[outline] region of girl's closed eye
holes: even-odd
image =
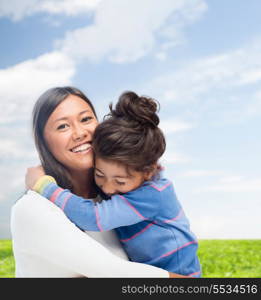
[[[125,185],[126,183],[125,182],[121,182],[116,180],[116,183],[119,185]]]
[[[105,177],[101,174],[95,173],[95,177],[96,176],[100,178]]]

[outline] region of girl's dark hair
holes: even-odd
[[[40,96],[35,104],[33,111],[33,134],[35,143],[39,156],[42,165],[46,173],[54,177],[59,185],[63,188],[69,189],[73,189],[69,174],[65,166],[60,163],[53,155],[50,151],[44,137],[44,129],[47,122],[50,116],[60,103],[61,103],[70,95],[74,95],[79,97],[85,101],[91,108],[96,118],[97,118],[95,110],[90,100],[77,88],[67,86],[69,87],[57,87],[49,89]]]
[[[157,113],[159,106],[158,102],[151,98],[143,96],[138,96],[135,92],[127,91],[121,95],[115,108],[110,103],[110,113],[105,117],[103,122],[98,125],[94,133],[93,140],[93,146],[96,157],[99,157],[103,159],[116,161],[121,164],[128,166],[126,167],[136,171],[147,172],[155,171],[161,167],[158,164],[158,160],[164,152],[166,147],[166,143],[162,130],[158,127],[159,119]]]

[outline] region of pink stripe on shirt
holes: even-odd
[[[183,248],[188,246],[192,244],[197,244],[197,241],[193,241],[189,242],[175,249],[164,254],[159,257],[160,258],[162,258],[170,255],[178,251]]]
[[[188,275],[186,276],[191,276],[192,277],[197,275],[201,273],[201,271],[197,271],[199,272],[195,272]]]
[[[151,223],[149,224],[140,231],[135,234],[129,238],[125,239],[120,239],[121,242],[126,242],[136,237],[145,231],[155,223]]]
[[[170,185],[171,185],[171,182],[168,183],[162,187],[158,187],[154,185],[150,185],[150,186],[159,191],[162,191]]]
[[[181,209],[177,216],[171,219],[165,220],[164,223],[168,223],[176,220],[180,218],[183,213],[183,210]]]
[[[69,198],[71,198],[72,195],[70,193],[64,200],[62,205],[61,208],[63,211]]]
[[[117,195],[122,199],[123,199],[132,210],[141,218],[146,220],[146,218],[139,213],[135,208],[136,207],[133,207],[125,197],[121,195]]]
[[[96,221],[98,227],[100,231],[103,231],[102,227],[100,223],[100,219],[98,209],[96,205],[95,204],[94,209],[95,209]]]
[[[56,199],[57,199],[59,195],[63,190],[62,188],[57,188],[53,193],[51,197],[50,196],[50,201],[54,203]]]

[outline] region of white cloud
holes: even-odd
[[[255,83],[259,81],[261,81],[261,69],[257,68],[259,69],[250,70],[245,74],[241,74],[239,81],[239,85],[243,85],[248,84]]]
[[[163,61],[165,61],[167,57],[166,53],[161,51],[161,52],[156,53],[155,56],[158,60]]]
[[[217,91],[221,89],[226,91],[231,89],[235,90],[241,86],[253,84],[261,81],[261,40],[257,38],[257,40],[250,42],[247,46],[225,53],[192,61],[190,61],[174,72],[163,75],[149,83],[149,85],[162,91],[161,99],[168,101],[186,104],[186,103],[196,101],[196,102],[203,101],[205,95],[209,92]],[[226,99],[218,99],[221,101],[226,101]]]
[[[252,116],[261,115],[261,90],[255,92],[252,98],[252,100],[247,106],[245,112],[247,115]]]
[[[201,170],[191,170],[184,172],[180,174],[179,175],[179,176],[184,177],[200,177],[217,176],[219,175],[223,172],[217,171]]]
[[[31,130],[24,130],[23,131],[24,127],[15,127],[13,125],[11,129],[1,127],[1,130],[5,132],[1,135],[0,154],[1,160],[5,162],[21,161],[25,161],[36,160],[38,157],[35,149],[33,144]],[[5,133],[5,137],[3,137]],[[2,165],[3,168],[3,162]]]
[[[7,166],[1,167],[0,172],[0,177],[3,178],[7,178],[11,179],[7,182],[6,181],[2,194],[6,196],[7,195],[11,192],[15,192],[25,190],[25,179],[26,169],[31,166],[33,165],[37,165],[40,163],[33,163],[26,161],[21,161],[23,160],[19,161],[16,161],[16,164],[14,164]],[[3,199],[3,201],[8,199]]]
[[[195,192],[199,193],[212,191],[221,192],[237,193],[254,192],[261,192],[261,178],[258,178],[248,179],[242,176],[231,176],[227,177],[224,177],[220,179],[217,183],[204,187],[200,188],[197,188]]]
[[[41,1],[39,4],[38,9],[42,11],[47,12],[51,14],[58,14],[62,13],[70,16],[83,13],[95,9],[102,0],[63,0],[57,1],[51,0],[47,0],[45,1]]]
[[[166,135],[174,133],[191,129],[195,127],[195,125],[184,121],[178,120],[164,120],[160,122],[159,126]]]
[[[166,138],[167,145],[166,150],[164,154],[160,160],[163,165],[174,164],[178,163],[185,164],[191,161],[191,158],[187,155],[176,150],[176,146],[173,138],[173,134],[189,130],[195,127],[195,125],[181,120],[174,120],[166,119],[162,121],[161,120],[159,126],[163,132]]]
[[[167,145],[165,153],[163,155],[160,160],[163,166],[167,166],[169,164],[185,164],[191,161],[191,159],[187,154],[183,153],[179,150],[177,148],[175,137],[173,134],[177,134],[178,132],[182,132],[188,130],[189,130],[195,127],[195,125],[184,121],[178,120],[174,120],[167,119],[160,121],[159,127],[160,127],[164,134],[166,139],[166,143]]]
[[[0,155],[2,159],[7,159],[5,160],[12,159],[18,155],[21,156],[23,156],[27,153],[25,152],[20,150],[18,146],[17,140],[12,139],[1,139],[0,150]]]
[[[160,160],[160,161],[164,167],[165,164],[166,166],[169,164],[183,163],[187,163],[190,162],[191,159],[187,156],[184,154],[173,151],[172,147],[170,146],[169,146],[164,154]]]
[[[94,10],[101,0],[21,0],[1,0],[0,5],[0,17],[6,17],[10,18],[14,21],[19,21],[24,18],[35,14],[41,12],[51,14],[64,14],[70,16],[85,13]]]
[[[160,2],[156,0],[134,0],[130,1],[126,0],[55,0],[27,0],[23,1],[15,0],[1,0],[0,17],[5,16],[17,21],[23,18],[37,13],[42,12],[52,15],[57,14],[75,15],[81,13],[89,13],[91,10],[94,14],[94,24],[81,28],[67,32],[66,36],[55,43],[58,51],[62,51],[75,60],[87,60],[93,62],[101,61],[105,59],[111,62],[118,63],[134,62],[146,55],[150,54],[158,59],[163,60],[166,58],[168,50],[184,42],[183,32],[185,27],[198,20],[206,10],[207,6],[204,0],[165,0]]]
[[[59,52],[51,52],[38,57],[38,58],[25,61],[14,66],[0,70],[0,80],[1,84],[0,89],[0,96],[1,100],[0,105],[0,123],[4,123],[14,121],[16,122],[22,119],[30,120],[31,111],[34,103],[42,92],[51,87],[58,85],[67,85],[71,83],[71,79],[75,72],[75,67],[73,62],[65,55]]]
[[[197,20],[204,12],[207,6],[203,0],[166,0],[160,2],[156,0],[132,0],[131,2],[127,0],[111,0],[102,2],[97,7],[93,25],[78,29],[67,33],[65,39],[61,40],[57,42],[57,47],[69,55],[77,59],[86,59],[90,61],[95,62],[105,59],[115,63],[134,62],[142,57],[155,51],[160,54],[160,59],[164,58],[163,54],[166,49],[179,43],[182,35],[183,27]],[[159,38],[162,40],[162,49],[155,49],[156,43]]]
[[[220,179],[220,183],[228,184],[233,183],[238,183],[242,182],[241,183],[245,180],[244,176],[234,175],[236,176],[228,176],[221,178]]]
[[[226,126],[227,124],[243,122],[254,116],[261,116],[261,92],[256,90],[261,81],[261,37],[249,42],[246,46],[226,53],[189,61],[180,65],[176,70],[161,75],[146,83],[145,88],[148,94],[154,95],[155,99],[160,99],[166,110],[171,109],[175,104],[176,110],[182,110],[181,118],[186,118],[191,122],[196,123],[200,126],[205,121],[208,125]]]

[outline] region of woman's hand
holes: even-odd
[[[34,167],[28,168],[26,173],[25,180],[26,189],[33,189],[34,186],[38,179],[43,176],[46,175],[42,166],[36,166],[38,167]]]

